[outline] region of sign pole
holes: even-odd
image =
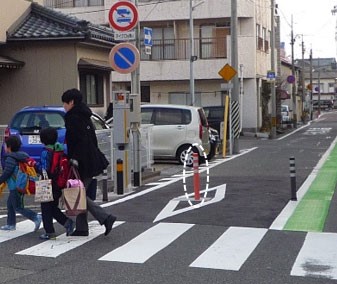
[[[131,123],[131,131],[132,131],[134,151],[133,156],[133,162],[134,186],[141,186],[141,159],[140,142],[141,138],[140,133],[140,121]],[[131,74],[131,92],[141,97],[140,78],[140,67],[138,66]],[[139,51],[140,49],[140,25],[139,20],[135,28],[135,45]],[[138,6],[138,0],[134,0],[134,3],[137,9]],[[137,111],[140,113],[140,109]],[[140,108],[140,103],[138,107]],[[141,98],[138,100],[141,101]]]

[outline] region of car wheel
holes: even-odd
[[[192,152],[197,152],[197,148],[196,150],[194,146],[192,149],[193,150],[189,152],[189,156],[188,154],[188,150],[190,147],[190,145],[184,145],[180,147],[177,152],[177,159],[179,163],[180,164],[184,164],[186,159],[186,165],[186,166],[191,167],[193,166],[193,157]],[[186,157],[186,155],[188,155],[187,160]],[[199,162],[200,160],[200,155],[199,157]]]

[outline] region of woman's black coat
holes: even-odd
[[[79,165],[79,172],[81,179],[89,178],[101,174],[106,167],[102,163],[101,159],[94,127],[90,118],[92,113],[89,107],[86,104],[82,103],[74,106],[65,114],[66,141],[69,159],[74,159],[78,161]]]

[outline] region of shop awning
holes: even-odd
[[[22,68],[25,64],[24,62],[16,60],[12,58],[5,56],[1,56],[0,54],[0,68],[7,69],[15,69]]]
[[[78,68],[79,70],[86,69],[93,69],[110,72],[113,70],[112,68],[107,61],[94,60],[94,59],[81,58],[78,63]]]

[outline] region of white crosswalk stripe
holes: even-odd
[[[234,270],[238,271],[265,235],[268,229],[234,227],[230,227],[224,234],[199,257],[190,265],[191,267],[208,268],[230,270]]]
[[[318,277],[320,276],[329,279],[337,279],[337,261],[336,263],[337,255],[337,234],[333,233],[308,233],[306,237],[302,247],[298,255],[294,265],[291,271],[291,275],[296,276],[311,276]]]
[[[151,257],[167,246],[193,226],[193,224],[167,223],[159,223],[124,245],[109,253],[100,258],[99,260],[112,261],[135,263],[143,263]]]
[[[89,236],[85,237],[70,237],[72,236],[67,237],[65,233],[57,237],[56,240],[49,240],[24,250],[18,252],[15,254],[48,257],[57,257],[62,254],[78,247],[92,240],[105,232],[105,227],[100,225],[97,221],[93,221],[89,223]],[[114,228],[120,225],[125,222],[118,222],[118,221],[114,223],[113,228]]]
[[[186,263],[186,267],[221,270],[240,271],[243,266],[252,255],[270,230],[262,228],[238,227],[223,228],[219,237],[209,244],[207,248],[203,251],[196,248],[199,254],[192,262]],[[198,225],[186,223],[176,223],[160,222],[147,229],[131,240],[117,247],[112,241],[110,250],[96,260],[110,262],[136,263],[140,264],[145,263],[152,257],[161,253],[168,253],[162,251],[185,234],[192,228],[197,231],[200,229]],[[308,232],[303,240],[296,259],[293,263],[289,263],[288,275],[300,277],[309,277],[333,279],[337,279],[337,233],[314,233]],[[67,237],[63,234],[58,236],[55,240],[42,241],[36,245],[26,248],[15,253],[17,255],[34,256],[52,258],[56,258],[88,243],[104,233],[105,227],[99,225],[97,221],[91,221],[89,225],[89,237]],[[17,222],[17,231],[0,231],[0,243],[7,242],[31,233],[35,225],[29,220]],[[120,221],[115,221],[113,229],[126,222]],[[7,250],[3,244],[0,249]],[[119,230],[124,230],[122,225]],[[261,251],[256,253],[261,256]],[[262,250],[263,246],[258,249]]]

